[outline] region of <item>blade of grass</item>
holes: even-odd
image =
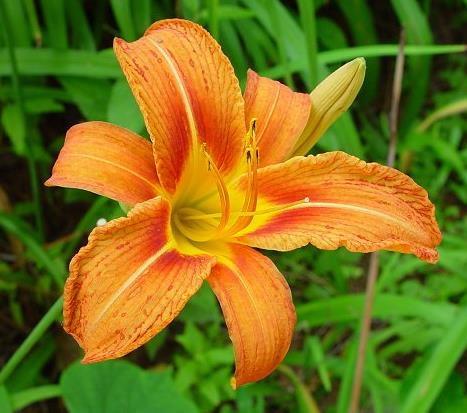
[[[17,47],[28,47],[31,43],[30,39],[31,39],[29,30],[27,30],[28,26],[25,12],[22,1],[8,1],[2,0],[2,6],[3,10],[0,21],[2,21],[2,26],[8,25],[10,34],[11,42],[13,44]]]
[[[83,6],[80,0],[68,0],[66,10],[67,14],[75,41],[73,43],[81,48],[92,51],[96,51],[96,46],[92,31],[87,17],[83,8]]]
[[[316,21],[314,0],[298,0],[298,5],[300,16],[301,25],[305,36],[305,41],[307,52],[307,70],[309,74],[310,83],[314,86],[318,83],[318,63],[317,58],[318,50],[316,36]]]
[[[371,9],[366,0],[338,0],[337,3],[345,17],[355,44],[360,45],[365,45],[378,44],[378,38]],[[379,90],[380,60],[374,58],[366,60],[367,68],[365,81],[359,94],[359,100],[368,103],[375,97]]]
[[[153,5],[151,0],[134,0],[131,2],[132,10],[132,14],[134,18],[134,23],[137,36],[143,35],[145,31],[153,22],[152,17],[152,7]]]
[[[464,307],[460,313],[450,325],[441,341],[437,345],[432,353],[428,355],[423,368],[420,371],[416,380],[402,403],[400,413],[423,413],[428,412],[442,389],[453,369],[465,350],[467,343],[467,307]]]
[[[55,75],[63,75],[78,76],[94,78],[121,78],[123,75],[111,49],[107,49],[97,53],[81,50],[68,50],[60,52],[50,49],[16,49],[18,73],[22,75],[32,76]],[[4,76],[9,75],[11,71],[8,50],[0,50],[0,76]]]
[[[318,53],[318,62],[321,64],[328,64],[345,62],[358,57],[366,57],[364,58],[391,56],[397,56],[398,49],[398,45],[388,44],[379,44],[381,45],[351,47],[353,48],[337,49]],[[415,56],[434,55],[458,53],[463,53],[467,50],[467,46],[462,44],[455,45],[425,45],[421,46],[413,45],[407,45],[405,51],[406,56]],[[282,65],[278,65],[267,70],[262,71],[261,75],[277,79],[284,75],[285,69]],[[297,59],[292,59],[289,63],[289,68],[293,73],[303,71],[306,65],[303,60]],[[0,56],[0,64],[1,62],[1,54]],[[0,67],[0,75],[1,73],[1,65]]]
[[[20,115],[25,125],[26,123],[26,113],[17,63],[14,43],[10,25],[4,7],[5,2],[0,2],[0,20],[3,20],[3,30],[8,49],[9,69],[15,94],[16,102],[20,110]],[[44,240],[44,229],[42,209],[38,184],[38,177],[35,156],[32,150],[33,145],[30,139],[30,133],[25,133],[26,153],[30,183],[32,197],[34,205],[34,216],[37,229],[40,239]]]
[[[268,8],[269,12],[269,18],[273,27],[275,28],[273,35],[277,46],[279,57],[279,61],[284,68],[284,78],[285,82],[290,88],[294,89],[294,83],[292,77],[292,73],[289,67],[287,52],[284,42],[286,37],[282,35],[283,31],[283,21],[280,14],[280,4],[274,1],[270,4]]]
[[[246,75],[248,68],[247,59],[244,53],[244,49],[241,44],[237,31],[234,29],[234,25],[229,21],[224,21],[221,26],[221,30],[222,46],[224,51],[230,59],[240,83],[241,87],[244,87],[246,80]]]
[[[13,407],[7,390],[4,385],[0,385],[0,408],[2,412],[3,413],[13,413]]]
[[[4,229],[8,233],[12,234],[18,238],[26,247],[37,263],[43,266],[52,276],[57,285],[61,289],[63,286],[63,272],[64,268],[58,268],[57,265],[31,234],[30,232],[19,219],[12,215],[0,212],[0,227]]]
[[[304,384],[291,368],[284,364],[281,364],[276,370],[281,373],[288,378],[295,388],[295,392],[298,406],[300,413],[319,413],[320,411],[316,402],[309,391]]]
[[[41,46],[43,41],[41,29],[38,22],[37,12],[35,4],[33,0],[24,0],[24,5],[29,22],[32,32],[36,46]]]
[[[61,314],[63,306],[63,297],[60,297],[51,307],[18,348],[12,356],[2,368],[0,371],[0,385],[4,383],[13,372],[18,365],[47,330],[50,326]]]
[[[208,25],[209,31],[211,34],[215,39],[219,40],[219,0],[208,0]]]
[[[136,32],[133,21],[132,16],[130,4],[130,0],[111,0],[110,2],[112,10],[116,20],[122,37],[127,41],[132,41],[136,39]]]
[[[404,111],[401,116],[400,128],[399,135],[404,136],[419,113],[425,101],[428,92],[431,67],[431,59],[428,57],[413,57],[408,60],[407,82],[410,86],[410,91],[404,104]],[[390,0],[399,19],[400,23],[405,29],[408,42],[412,44],[425,45],[432,43],[433,38],[427,18],[420,7],[419,3],[415,0]]]
[[[58,385],[45,385],[36,387],[25,390],[15,393],[10,396],[13,407],[16,410],[24,409],[26,407],[34,403],[48,399],[61,397],[61,387]]]
[[[434,123],[444,118],[451,116],[457,115],[462,113],[467,112],[467,98],[463,98],[450,103],[446,105],[439,108],[432,113],[422,122],[416,128],[417,132],[421,133],[427,130]]]
[[[65,4],[65,0],[41,0],[42,5],[41,9],[44,16],[46,27],[46,38],[49,45],[58,50],[66,50],[68,46],[67,29],[66,25]]]
[[[16,48],[16,53],[18,69],[18,74],[30,76],[59,75],[78,76],[96,78],[121,78],[123,75],[111,49],[106,49],[97,53],[81,50],[69,50],[59,53],[50,49]],[[318,62],[322,64],[341,63],[357,57],[392,56],[397,55],[397,45],[378,45],[349,48],[322,52],[318,53]],[[467,51],[466,45],[432,45],[430,46],[406,46],[406,55],[430,55],[460,53]],[[7,49],[0,49],[0,76],[7,76],[11,73],[10,62]],[[270,69],[261,71],[261,75],[273,78],[284,77],[285,69],[279,65]],[[289,67],[292,72],[298,72],[306,69],[302,61],[293,58],[289,63]]]
[[[373,310],[373,316],[378,319],[387,320],[403,317],[415,317],[425,320],[431,324],[449,325],[457,314],[457,310],[456,306],[445,302],[439,303],[430,302],[407,296],[391,294],[378,294],[376,297]],[[308,328],[339,323],[346,323],[358,320],[361,316],[364,303],[364,294],[352,294],[318,300],[308,304],[297,305],[297,316],[300,321],[306,321]]]

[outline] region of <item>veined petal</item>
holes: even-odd
[[[253,71],[249,69],[245,93],[245,117],[247,125],[253,117],[257,119],[256,137],[260,154],[260,166],[265,166],[286,160],[290,155],[307,123],[310,112],[311,102],[310,95],[294,92],[286,86],[277,81],[262,77]]]
[[[57,186],[82,189],[111,198],[129,205],[133,205],[157,196],[159,185],[150,143],[141,137],[126,129],[104,122],[87,122],[76,125],[69,129],[66,135],[65,143],[53,168],[52,175],[45,183],[46,186]]]
[[[434,208],[425,191],[410,178],[397,170],[374,163],[368,163],[341,152],[332,152],[316,156],[296,157],[284,163],[258,170],[259,197],[257,210],[275,209],[274,212],[257,215],[249,227],[239,234],[239,241],[255,247],[280,250],[291,250],[310,243],[321,249],[335,249],[343,245],[351,251],[368,252],[383,249],[414,254],[423,260],[433,263],[437,261],[438,254],[435,248],[440,242],[441,236],[435,219]],[[244,178],[239,187],[245,185]]]
[[[163,186],[172,195],[185,174],[192,176],[193,172],[188,166],[197,163],[200,145],[205,142],[207,150],[221,173],[227,175],[234,170],[242,154],[243,137],[245,133],[244,114],[244,106],[240,88],[231,65],[214,39],[201,27],[192,22],[174,19],[157,22],[148,29],[144,37],[132,43],[127,43],[120,39],[115,39],[114,50],[142,111],[149,132],[153,141],[155,158],[159,177]],[[202,165],[206,168],[205,160]]]
[[[196,292],[209,274],[215,259],[207,255],[186,255],[178,251],[169,229],[170,209],[168,202],[159,197],[139,204],[132,209],[126,218],[120,218],[93,230],[89,238],[89,242],[73,259],[70,265],[70,274],[65,286],[64,305],[64,329],[73,335],[85,352],[84,362],[90,363],[122,356],[142,345],[161,330],[177,316],[191,296]]]
[[[232,380],[232,386],[236,388],[241,385],[259,380],[270,374],[281,362],[289,349],[296,320],[295,311],[289,287],[282,275],[268,258],[248,247],[232,244],[226,257],[218,257],[218,264],[213,268],[208,280],[216,295],[222,308],[231,339],[234,347],[236,366],[235,376]]]

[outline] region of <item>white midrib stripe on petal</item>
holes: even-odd
[[[395,217],[391,215],[386,214],[377,210],[356,205],[326,202],[308,202],[293,208],[314,208],[325,208],[344,209],[356,212],[360,212],[367,215],[372,215],[380,218],[387,221],[390,221],[398,225],[404,227],[408,231],[413,233],[416,227],[408,225],[404,219]]]
[[[126,290],[153,264],[164,254],[172,248],[173,246],[170,242],[163,247],[156,253],[147,259],[130,275],[122,286],[108,299],[106,304],[90,324],[87,331],[87,335],[91,334],[94,331],[98,324],[110,308],[124,292]]]
[[[121,165],[103,158],[97,157],[92,155],[77,153],[67,153],[66,156],[77,157],[81,157],[95,160],[104,163],[111,165],[116,168],[123,170],[131,174],[140,179],[149,185],[154,189],[157,191],[159,190],[155,184],[133,170]]]
[[[175,63],[165,49],[158,44],[153,39],[149,37],[149,40],[157,50],[162,56],[166,62],[175,79],[178,89],[182,98],[191,131],[193,148],[196,148],[198,143],[197,139],[198,135],[195,119],[193,113],[192,107],[190,101],[184,82]]]

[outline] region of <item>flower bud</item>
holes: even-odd
[[[365,59],[361,57],[353,60],[344,65],[328,76],[310,93],[312,103],[308,122],[294,150],[294,155],[305,155],[338,117],[349,108],[357,95],[363,83],[366,68]]]

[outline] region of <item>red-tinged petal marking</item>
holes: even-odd
[[[229,256],[219,258],[218,264],[213,268],[208,280],[216,295],[221,305],[232,342],[234,347],[236,366],[235,376],[232,380],[232,386],[235,388],[244,384],[260,380],[270,374],[281,362],[289,349],[296,320],[295,311],[289,287],[282,275],[268,258],[248,247],[237,245],[231,245]]]
[[[260,156],[260,163],[262,167],[284,161],[289,157],[303,130],[307,123],[311,105],[310,95],[294,92],[286,86],[277,81],[262,77],[253,71],[249,69],[245,94],[245,116],[247,125],[252,118],[257,118],[257,125],[256,134]]]
[[[214,39],[201,27],[191,22],[173,19],[157,22],[148,29],[145,36],[135,42],[127,43],[120,39],[115,40],[114,47],[117,57],[143,113],[148,130],[152,138],[158,173],[162,184],[169,193],[174,193],[185,172],[191,176],[193,172],[186,169],[199,154],[199,145],[206,142],[207,150],[221,173],[227,175],[234,170],[241,156],[243,137],[245,133],[243,100],[237,79],[229,62]],[[204,159],[202,165],[206,168]]]
[[[296,157],[285,163],[260,169],[258,174],[259,197],[257,210],[280,206],[309,198],[308,203],[268,214],[257,216],[250,225],[240,236],[239,241],[255,247],[280,250],[291,250],[310,243],[321,249],[335,249],[343,245],[351,251],[366,252],[384,249],[414,254],[423,260],[433,263],[439,258],[436,248],[442,238],[434,214],[434,207],[428,198],[427,193],[410,178],[397,170],[374,163],[367,163],[341,152],[333,152],[312,157]],[[244,179],[240,186],[246,184]]]
[[[177,316],[191,296],[197,291],[209,273],[215,259],[207,255],[185,255],[178,251],[169,231],[170,205],[159,197],[140,204],[131,210],[127,218],[120,218],[94,230],[89,237],[89,242],[73,259],[70,265],[70,275],[66,283],[64,300],[64,329],[74,336],[85,352],[84,362],[89,363],[122,356],[142,345],[161,330]]]
[[[69,129],[66,135],[65,143],[53,168],[52,175],[44,184],[48,186],[57,186],[82,189],[111,198],[129,205],[134,205],[157,196],[158,180],[150,143],[141,137],[126,129],[104,122],[87,122],[76,125]]]

